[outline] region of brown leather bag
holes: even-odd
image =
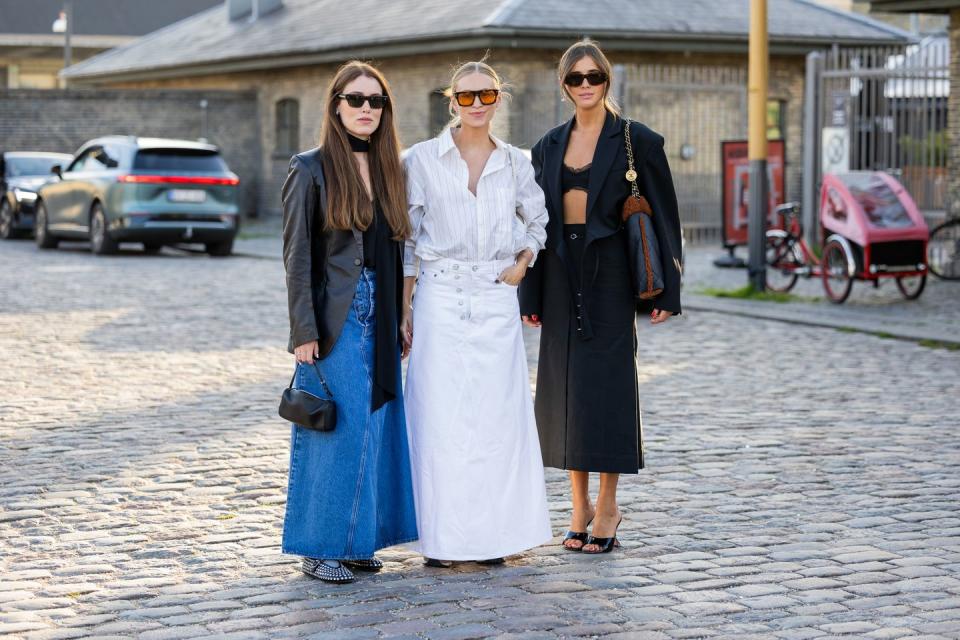
[[[663,292],[664,284],[663,266],[661,261],[658,241],[652,219],[654,212],[646,199],[640,193],[636,182],[637,173],[634,167],[634,161],[630,131],[630,120],[625,118],[625,141],[628,163],[628,170],[624,176],[631,183],[631,193],[624,202],[622,209],[622,220],[626,231],[630,266],[635,295],[638,300],[648,300],[656,298]]]

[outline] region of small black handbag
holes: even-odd
[[[622,209],[622,219],[626,232],[631,275],[635,296],[638,300],[651,300],[660,295],[664,288],[664,276],[658,241],[652,219],[654,213],[647,200],[639,192],[636,181],[637,173],[635,169],[630,131],[630,120],[625,118],[625,141],[628,163],[628,170],[624,176],[631,183],[631,193],[624,202]]]
[[[283,392],[278,410],[280,417],[308,429],[320,431],[332,431],[336,424],[336,406],[333,400],[319,397],[304,390],[292,388],[296,375],[296,369],[288,387]],[[332,396],[321,376],[320,380],[326,392]]]

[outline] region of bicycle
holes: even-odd
[[[845,302],[852,290],[853,281],[857,279],[872,281],[875,287],[879,285],[881,277],[893,277],[901,294],[908,300],[916,300],[924,290],[926,281],[926,270],[915,265],[899,266],[874,264],[870,259],[869,244],[866,250],[838,233],[833,233],[826,237],[819,258],[803,237],[799,203],[791,202],[776,206],[775,213],[780,220],[783,228],[766,231],[766,281],[768,290],[785,293],[791,291],[799,278],[821,277],[827,297],[833,302],[839,304]],[[864,268],[865,261],[871,265]]]
[[[960,217],[955,217],[940,224],[931,231],[927,254],[927,259],[930,271],[940,279],[956,281],[960,280]]]

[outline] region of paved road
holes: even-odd
[[[284,348],[286,325],[282,268],[274,259],[218,259],[169,251],[159,256],[92,257],[80,244],[44,254],[19,241],[0,245],[0,636],[15,638],[133,637],[146,640],[197,637],[438,638],[703,638],[960,638],[960,428],[957,411],[960,354],[862,335],[709,313],[690,313],[659,328],[641,327],[641,381],[649,470],[622,481],[624,550],[599,558],[565,552],[555,542],[490,569],[466,564],[451,572],[427,568],[405,548],[385,551],[386,571],[347,586],[329,587],[298,574],[296,560],[278,553],[287,463],[288,428],[275,416],[276,401],[292,367]],[[547,479],[555,533],[562,533],[568,513],[563,474],[551,470]]]

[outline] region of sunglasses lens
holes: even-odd
[[[590,73],[584,74],[577,72],[573,72],[567,75],[564,81],[566,85],[575,87],[582,85],[584,78],[592,86],[597,86],[607,82],[607,75],[600,71],[591,71]]]
[[[483,105],[491,105],[496,101],[497,97],[497,92],[494,90],[484,90],[479,93],[480,100]]]
[[[461,106],[464,107],[472,106],[475,100],[475,93],[472,91],[463,91],[456,94],[457,103]],[[482,102],[482,96],[481,99]]]
[[[606,74],[602,72],[591,72],[586,74],[586,78],[589,84],[593,86],[597,86],[602,84],[606,82],[607,78]]]
[[[379,95],[365,96],[361,94],[342,94],[341,97],[345,99],[349,106],[353,108],[361,108],[365,101],[369,103],[371,108],[376,110],[383,109],[388,101],[388,97],[384,95]]]

